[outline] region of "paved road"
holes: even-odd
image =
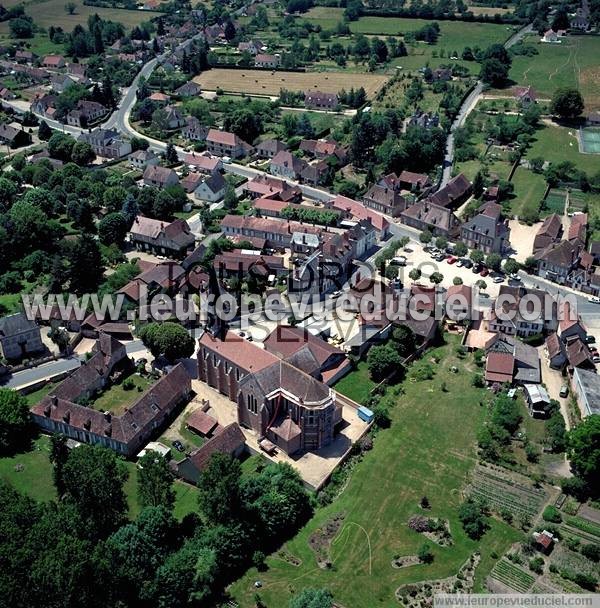
[[[452,125],[447,140],[445,158],[444,156],[442,177],[440,183],[440,188],[444,187],[450,179],[454,158],[455,151],[454,134],[455,130],[463,125],[467,117],[475,107],[484,89],[484,84],[480,81],[478,81],[471,93],[466,97]],[[517,32],[508,39],[504,45],[507,49],[513,46],[521,40],[526,35],[532,31],[532,25],[530,24]]]

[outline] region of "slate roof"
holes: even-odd
[[[29,331],[34,331],[39,328],[33,320],[29,320],[24,313],[18,313],[0,318],[0,335],[8,337],[17,335],[18,334]]]

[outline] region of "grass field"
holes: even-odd
[[[93,405],[94,409],[104,412],[109,411],[116,415],[122,414],[124,410],[132,405],[141,398],[143,391],[147,390],[154,382],[133,373],[128,379],[133,383],[134,387],[130,390],[126,390],[122,383],[112,385],[95,400]]]
[[[38,33],[32,38],[27,40],[28,49],[40,57],[49,54],[63,54],[65,49],[65,44],[56,44],[49,40],[47,34],[43,33]],[[7,45],[18,42],[14,39],[11,39],[9,34],[2,34],[0,37],[2,44]],[[0,32],[5,32],[2,28],[4,24],[0,24]]]
[[[371,390],[375,387],[375,383],[369,377],[367,362],[363,360],[359,362],[356,370],[350,374],[347,375],[337,382],[335,386],[335,390],[349,397],[358,403],[364,403],[370,396]]]
[[[539,36],[526,37],[526,43],[535,45],[539,52],[535,57],[514,56],[510,77],[519,85],[530,85],[542,96],[551,97],[555,90],[562,87],[575,87],[580,89],[584,97],[587,111],[600,109],[600,65],[598,61],[600,54],[600,36],[570,36],[563,39],[561,44],[539,43]]]
[[[76,3],[77,7],[74,15],[69,15],[65,9],[65,2],[61,0],[49,0],[43,1],[31,0],[24,3],[26,13],[31,16],[36,24],[45,28],[52,26],[61,27],[69,33],[77,24],[86,26],[88,17],[96,13],[102,18],[120,23],[127,29],[131,28],[160,15],[162,13],[143,11],[105,8],[85,5],[80,1]],[[0,23],[0,34],[9,34],[10,30],[8,21]]]
[[[532,213],[540,209],[542,200],[545,194],[546,184],[544,177],[529,170],[522,167],[518,167],[512,179],[515,197],[511,203],[511,209],[513,213],[518,216],[522,216],[525,211],[531,211]]]
[[[570,160],[578,169],[585,171],[588,175],[593,175],[600,170],[600,156],[580,153],[577,138],[576,129],[559,126],[554,124],[537,130],[534,135],[534,141],[527,153],[527,159],[542,158],[546,161],[557,163]]]
[[[343,89],[357,88],[363,85],[369,98],[373,96],[387,80],[387,76],[372,74],[361,74],[359,81],[355,74],[340,72],[295,72],[252,70],[232,70],[219,68],[206,71],[194,78],[195,82],[199,83],[203,89],[213,91],[219,88],[227,92],[243,92],[249,94],[260,94],[272,96],[277,96],[282,88],[294,91],[319,90],[323,92],[336,93]]]
[[[386,397],[392,405],[392,428],[379,432],[373,448],[353,470],[348,484],[340,496],[329,506],[318,509],[313,518],[285,548],[303,561],[297,567],[273,557],[267,559],[268,571],[259,574],[254,568],[232,586],[231,593],[241,608],[254,607],[254,580],[261,579],[260,596],[267,606],[287,606],[291,593],[306,587],[329,587],[337,601],[351,608],[398,607],[394,592],[403,583],[445,577],[455,574],[471,553],[481,549],[482,561],[476,572],[476,589],[482,589],[483,581],[494,565],[493,551],[500,555],[521,535],[514,529],[496,520],[490,520],[491,528],[479,543],[466,538],[457,518],[457,509],[469,473],[476,463],[476,435],[484,420],[485,410],[478,402],[487,397],[486,391],[470,386],[474,365],[472,359],[458,360],[454,355],[455,340],[437,351],[440,363],[435,366],[436,376],[431,382],[403,382],[405,394]],[[423,542],[423,537],[407,528],[407,518],[419,511],[418,502],[426,494],[432,504],[430,516],[448,519],[455,545],[444,548],[431,544],[435,559],[431,565],[419,565],[398,570],[390,566],[394,555],[414,555]],[[331,556],[333,567],[327,570],[320,569],[307,541],[312,533],[338,513],[345,513],[343,528],[333,541]],[[346,380],[347,386],[361,386],[365,375],[360,369]],[[453,364],[460,369],[457,375],[448,371]],[[442,382],[446,383],[448,392],[440,392]]]

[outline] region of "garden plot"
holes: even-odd
[[[523,516],[532,518],[538,515],[547,499],[547,493],[542,489],[534,488],[531,482],[528,478],[492,465],[478,465],[473,474],[472,482],[466,493],[487,503],[491,509],[497,512],[507,511],[516,516]]]
[[[498,581],[507,587],[521,593],[526,593],[532,586],[535,581],[534,577],[514,564],[505,559],[501,559],[491,571],[490,578]]]
[[[563,215],[564,213],[566,198],[567,194],[564,190],[550,189],[546,197],[543,202],[543,210],[547,211],[551,214],[555,213],[559,215]]]
[[[563,522],[561,525],[561,531],[566,535],[572,536],[586,542],[600,543],[600,525],[598,524],[578,516],[567,516],[563,518]]]

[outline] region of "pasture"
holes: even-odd
[[[519,85],[527,86],[531,85],[541,96],[550,98],[556,89],[563,87],[578,87],[584,96],[587,112],[600,109],[600,67],[598,60],[600,53],[600,36],[570,36],[563,38],[560,44],[539,43],[539,35],[526,37],[525,43],[534,45],[540,53],[532,57],[515,55],[509,77]]]
[[[204,72],[193,79],[205,90],[214,91],[220,88],[225,92],[245,93],[251,95],[277,96],[282,88],[294,91],[318,90],[329,93],[337,93],[343,89],[357,88],[361,86],[365,88],[368,98],[372,98],[387,80],[387,76],[375,74],[362,74],[359,79],[353,74],[345,72],[294,72],[259,70],[248,69],[244,70],[216,68]]]
[[[307,587],[328,587],[340,604],[354,608],[397,607],[394,591],[402,584],[453,576],[474,551],[481,550],[482,560],[475,573],[475,590],[482,590],[484,581],[494,565],[492,554],[500,555],[522,535],[513,528],[496,519],[490,519],[491,528],[480,542],[470,540],[464,533],[457,517],[457,509],[462,500],[462,492],[476,463],[476,436],[486,416],[486,408],[479,403],[488,399],[487,391],[472,387],[471,380],[475,367],[472,357],[458,359],[455,355],[456,339],[451,337],[448,344],[427,354],[426,358],[436,355],[435,375],[432,380],[417,381],[405,380],[402,384],[403,394],[391,387],[384,401],[390,404],[391,428],[378,433],[373,448],[354,467],[348,482],[341,494],[332,504],[317,510],[313,518],[285,547],[285,551],[301,560],[301,565],[295,565],[275,554],[267,559],[268,571],[259,573],[253,568],[229,589],[241,608],[254,607],[254,581],[261,579],[260,596],[267,606],[286,606],[292,593]],[[428,497],[432,508],[425,515],[448,520],[454,544],[448,547],[431,544],[435,558],[431,565],[418,564],[398,570],[391,566],[394,555],[414,555],[424,538],[407,527],[407,522],[412,515],[420,512],[419,501],[424,494]],[[310,537],[342,512],[345,518],[331,544],[329,555],[333,566],[328,569],[321,569],[309,544]],[[360,368],[335,387],[345,390],[351,386],[355,396],[365,374]],[[458,367],[458,373],[450,372],[451,365]],[[446,382],[447,393],[440,389]]]
[[[144,21],[148,21],[162,13],[137,10],[116,9],[84,5],[81,1],[76,2],[77,7],[73,15],[69,15],[65,9],[65,0],[31,0],[24,3],[26,13],[32,17],[36,25],[46,28],[51,26],[60,27],[67,32],[71,32],[76,25],[86,26],[88,17],[96,13],[103,19],[121,23],[126,29],[130,29]],[[0,22],[0,34],[10,37],[10,30],[8,21]]]

